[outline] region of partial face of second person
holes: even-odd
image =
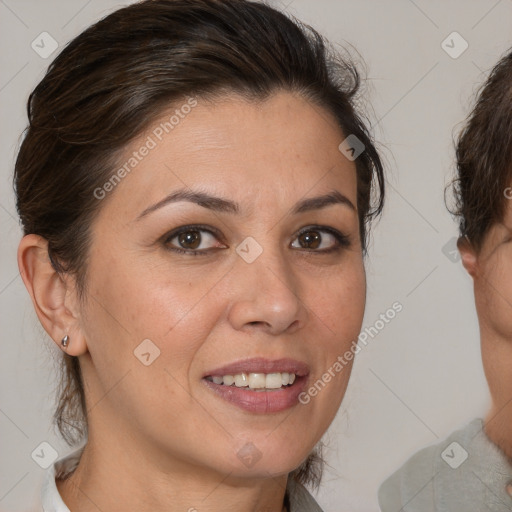
[[[502,221],[493,224],[486,234],[479,250],[475,250],[466,240],[462,239],[458,242],[463,264],[473,279],[474,285],[475,302],[480,325],[482,360],[492,399],[492,407],[486,418],[486,431],[493,441],[503,449],[508,457],[512,459],[512,380],[512,203],[509,199],[506,203]]]
[[[365,277],[358,221],[356,168],[337,148],[345,136],[327,111],[289,93],[279,92],[258,105],[233,95],[214,103],[201,102],[159,142],[151,132],[170,116],[168,112],[127,148],[120,166],[152,136],[158,143],[109,194],[91,228],[92,236],[87,271],[87,293],[79,312],[75,334],[86,348],[80,356],[89,407],[89,441],[109,452],[129,446],[130,456],[142,467],[156,463],[163,471],[178,467],[256,477],[285,474],[300,464],[323,434],[339,408],[351,372],[348,365],[305,405],[298,402],[280,409],[252,410],[226,399],[211,389],[206,378],[222,366],[249,358],[292,359],[305,364],[307,375],[298,380],[306,391],[347,350],[360,331],[365,303]],[[186,200],[174,201],[152,208],[177,190],[208,194],[237,205],[237,211],[215,200],[212,208]],[[133,353],[147,338],[159,348],[161,354],[147,367]],[[293,212],[302,201],[333,193],[342,199]],[[255,240],[244,246],[251,257],[261,248],[262,252],[250,263],[237,248],[248,236]],[[245,448],[261,459],[253,464],[243,464],[238,453]]]

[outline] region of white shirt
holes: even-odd
[[[51,466],[46,470],[41,489],[41,502],[43,512],[70,512],[69,508],[64,503],[59,493],[56,485],[55,478],[64,478],[73,472],[78,464],[83,450],[83,446],[70,454],[59,459]]]
[[[41,489],[41,503],[43,512],[70,512],[70,510],[65,504],[58,491],[55,480],[57,478],[65,478],[71,474],[78,465],[83,450],[83,446],[70,454],[56,461],[46,471]],[[287,487],[290,497],[291,512],[323,512],[314,499],[304,486],[294,481],[290,477]]]

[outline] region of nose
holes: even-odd
[[[228,318],[234,329],[244,331],[261,330],[272,335],[277,335],[283,333],[292,334],[305,325],[308,315],[308,311],[300,295],[301,290],[299,278],[282,255],[277,251],[271,254],[269,250],[264,250],[260,256],[250,264],[241,259],[236,264],[238,268],[231,272],[233,300],[229,309]]]

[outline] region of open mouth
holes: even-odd
[[[204,377],[205,379],[218,385],[240,388],[244,388],[251,391],[273,391],[282,389],[292,386],[297,377],[295,373],[284,372],[262,373],[246,373],[244,372],[233,375],[217,375]]]
[[[207,388],[220,398],[240,408],[253,413],[263,414],[280,412],[295,406],[299,403],[298,397],[307,385],[310,369],[308,364],[294,359],[286,358],[272,360],[260,357],[241,360],[213,369],[209,370],[203,374],[202,381]]]

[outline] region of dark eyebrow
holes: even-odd
[[[331,205],[338,204],[345,205],[355,212],[357,211],[354,205],[347,197],[336,190],[334,190],[324,195],[306,199],[301,201],[296,204],[292,211],[293,214],[301,213],[312,210],[324,208]]]
[[[160,201],[144,210],[137,218],[137,220],[173,202],[186,201],[195,203],[205,208],[219,212],[234,213],[239,213],[240,209],[239,205],[233,201],[213,196],[203,192],[195,191],[185,189],[181,189],[172,193]],[[295,205],[291,213],[296,214],[317,209],[321,209],[334,204],[341,204],[346,206],[355,212],[356,210],[355,206],[347,197],[336,190],[334,190],[324,195],[302,200]]]
[[[160,201],[144,210],[137,218],[138,220],[152,212],[161,208],[172,202],[186,201],[195,203],[205,208],[220,212],[235,213],[239,213],[239,207],[235,202],[210,195],[202,192],[185,189],[180,189],[170,194]]]

